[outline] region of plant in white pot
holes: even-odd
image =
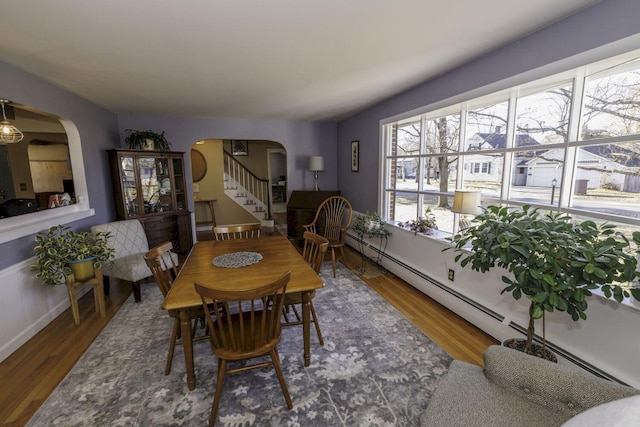
[[[379,239],[378,256],[373,261],[380,267],[383,259],[388,237],[392,234],[386,227],[387,223],[383,220],[377,212],[367,212],[364,214],[355,216],[351,224],[350,229],[354,231],[358,237],[357,241],[358,245],[358,249],[361,255],[361,265],[358,269],[360,273],[364,274],[366,267],[366,260],[364,238]]]
[[[628,286],[637,276],[637,260],[628,239],[616,230],[614,225],[605,223],[599,225],[592,221],[575,222],[568,214],[543,213],[538,209],[526,205],[520,208],[489,206],[473,220],[473,225],[452,238],[455,250],[459,252],[454,259],[464,267],[469,265],[474,271],[486,272],[496,267],[504,268],[511,274],[501,276],[506,286],[501,293],[510,293],[516,301],[524,297],[529,301],[529,319],[526,339],[520,349],[528,353],[543,356],[548,353],[543,332],[543,346],[537,350],[533,343],[535,332],[535,319],[544,319],[545,312],[564,311],[575,321],[586,318],[587,300],[595,289],[601,289],[604,296],[620,302],[625,298],[640,300],[640,290]]]
[[[377,212],[367,212],[364,214],[355,216],[350,227],[358,236],[361,239],[365,237],[387,237],[391,235],[391,232],[386,227],[386,223]]]
[[[115,249],[108,244],[109,233],[104,233],[76,232],[65,226],[57,225],[37,234],[35,238],[36,244],[34,251],[36,258],[36,262],[30,266],[31,271],[35,271],[37,278],[47,285],[60,285],[66,283],[66,276],[72,273],[72,268],[81,261],[86,261],[90,268],[85,276],[83,272],[73,272],[77,281],[92,277],[93,269],[100,268],[103,262],[107,262],[113,257]]]

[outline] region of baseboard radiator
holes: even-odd
[[[360,252],[357,246],[365,248],[375,253],[378,259],[385,259],[395,264],[408,273],[412,275],[416,276],[462,301],[475,309],[496,320],[497,322],[504,323],[505,317],[483,305],[478,303],[457,291],[451,288],[439,281],[432,278],[425,272],[408,265],[399,259],[385,252],[352,234],[347,232],[347,236],[354,241],[358,246],[349,245],[356,251]],[[558,355],[582,369],[595,375],[624,385],[629,385],[624,382],[569,352],[547,340],[546,346]],[[526,328],[510,320],[508,326],[521,334],[526,335]],[[542,338],[537,335],[533,338],[538,344],[542,344]],[[413,285],[408,277],[400,277],[411,285]]]

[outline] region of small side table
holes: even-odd
[[[212,227],[214,227],[217,225],[215,216],[214,203],[218,200],[216,199],[194,199],[194,203],[208,203],[210,211],[211,217]]]
[[[73,273],[66,277],[66,284],[73,316],[74,322],[76,326],[80,324],[79,312],[76,292],[76,288],[79,286],[89,284],[93,285],[94,300],[96,311],[103,319],[105,316],[105,305],[103,283],[103,272],[102,268],[97,268],[95,271],[95,277],[82,281],[76,281]]]

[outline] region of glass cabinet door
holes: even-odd
[[[172,162],[173,164],[173,170],[175,182],[175,187],[177,210],[179,211],[183,210],[187,208],[185,188],[185,180],[183,168],[183,163],[182,159],[174,158]]]
[[[121,156],[120,159],[120,164],[122,172],[122,183],[124,202],[127,217],[136,217],[140,215],[139,208],[138,194],[137,175],[135,169],[134,157]]]
[[[141,157],[137,159],[138,161],[138,167],[145,215],[162,212],[173,211],[172,192],[170,173],[167,159],[163,158],[147,157]]]

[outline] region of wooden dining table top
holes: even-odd
[[[162,308],[169,310],[179,310],[201,305],[201,300],[194,287],[196,282],[219,289],[232,290],[241,290],[254,288],[274,281],[287,271],[291,271],[291,278],[286,292],[312,291],[323,287],[324,283],[289,240],[282,235],[261,237],[256,239],[216,240],[197,242],[190,252],[164,301]],[[215,267],[211,261],[216,257],[235,252],[257,252],[264,258],[255,264],[237,268]]]

